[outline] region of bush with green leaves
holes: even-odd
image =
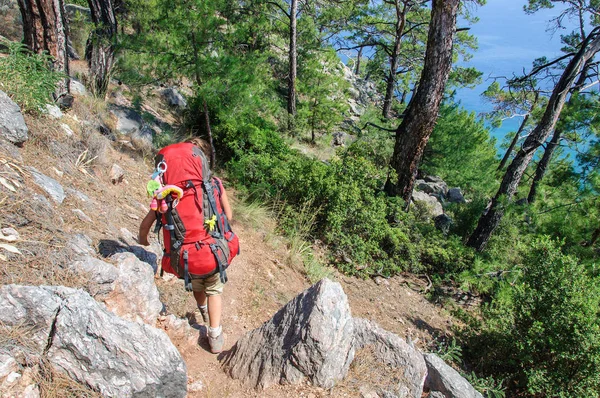
[[[327,163],[309,158],[289,148],[279,134],[266,126],[259,127],[248,123],[229,124],[215,127],[217,145],[233,157],[228,163],[229,175],[239,182],[254,199],[283,202],[287,211],[281,213],[282,229],[293,228],[295,214],[305,211],[307,204],[315,219],[310,235],[315,239],[320,239],[329,245],[332,261],[345,273],[358,276],[379,275],[390,276],[396,273],[409,270],[417,272],[428,271],[447,273],[459,272],[469,267],[475,257],[472,250],[463,246],[459,236],[446,237],[434,227],[429,220],[422,219],[412,212],[405,213],[402,199],[387,196],[381,189],[387,177],[386,170],[378,167],[354,146],[346,151],[341,151]]]
[[[473,332],[469,351],[469,359],[485,366],[492,375],[504,374],[518,383],[517,389],[536,396],[569,397],[600,397],[600,294],[599,281],[588,274],[584,265],[578,262],[576,258],[562,253],[560,243],[548,237],[542,237],[532,242],[526,251],[519,272],[519,277],[499,290],[493,302],[484,313],[485,325],[481,331]]]
[[[52,93],[54,92],[57,82],[62,78],[62,74],[55,72],[50,69],[50,57],[46,54],[38,54],[32,53],[23,45],[19,43],[8,42],[4,42],[8,49],[8,55],[5,57],[0,57],[0,90],[5,92],[26,111],[36,113],[40,111],[47,103],[52,102]]]

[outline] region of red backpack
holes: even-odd
[[[219,272],[222,283],[227,282],[226,269],[239,251],[239,240],[231,229],[221,204],[222,182],[216,178],[212,178],[208,161],[200,148],[190,143],[181,143],[168,146],[160,150],[155,160],[157,170],[162,170],[162,185],[175,185],[183,190],[183,196],[177,201],[171,194],[165,198],[168,206],[162,217],[158,218],[157,228],[163,227],[164,247],[164,255],[162,259],[162,269],[185,280],[186,290],[191,291],[191,279],[204,279]]]

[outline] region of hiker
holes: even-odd
[[[207,159],[210,155],[210,146],[203,140],[195,138],[182,143],[171,145],[162,149],[157,157],[157,170],[148,185],[154,193],[164,191],[171,192],[180,191],[181,195],[173,193],[158,197],[161,202],[160,206],[153,201],[153,206],[156,210],[150,210],[141,223],[139,233],[139,244],[149,245],[148,235],[153,223],[157,220],[157,226],[163,226],[165,251],[162,261],[162,269],[185,280],[186,290],[192,290],[203,319],[208,325],[208,337],[211,353],[218,353],[222,351],[224,340],[221,321],[223,287],[227,280],[225,269],[239,252],[239,242],[229,225],[232,213],[226,192],[220,179],[211,177]],[[170,185],[159,189],[152,180],[159,180]],[[174,186],[173,190],[165,189]]]

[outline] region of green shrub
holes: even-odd
[[[45,54],[34,54],[27,50],[25,46],[19,43],[4,42],[8,48],[8,57],[0,57],[0,89],[5,92],[26,111],[36,113],[40,111],[47,103],[52,102],[52,93],[54,92],[56,84],[63,76],[59,73],[50,70],[50,57]]]
[[[344,272],[351,275],[365,276],[378,274],[389,276],[402,271],[454,273],[468,268],[473,260],[473,251],[463,246],[459,236],[447,237],[435,229],[430,220],[417,218],[414,213],[405,213],[402,199],[389,197],[380,190],[387,177],[387,170],[378,167],[355,146],[333,158],[328,163],[309,158],[289,148],[276,131],[251,124],[228,123],[217,128],[217,143],[225,153],[232,154],[233,159],[228,162],[229,175],[243,185],[253,199],[283,202],[284,206],[279,218],[281,228],[290,236],[294,236],[298,217],[309,212],[314,221],[307,232],[302,234],[307,238],[319,239],[329,245],[331,260]]]
[[[536,396],[569,397],[598,397],[600,393],[600,302],[600,290],[597,281],[588,275],[584,266],[574,258],[561,252],[561,245],[546,236],[532,242],[524,257],[520,275],[511,288],[507,285],[497,294],[493,304],[486,309],[484,318],[486,325],[480,333],[474,332],[471,349],[471,359],[484,364],[489,372],[495,374],[505,374],[517,382],[518,388]]]

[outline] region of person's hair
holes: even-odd
[[[210,160],[212,156],[212,152],[210,144],[205,140],[199,137],[191,137],[193,138],[186,139],[185,142],[187,143],[191,143],[196,146],[200,148],[208,159]]]

